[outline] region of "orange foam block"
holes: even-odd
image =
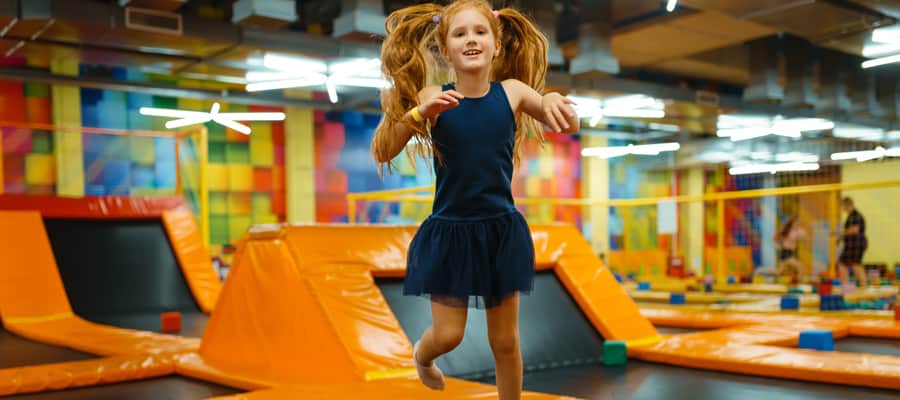
[[[182,328],[182,317],[181,313],[176,311],[177,312],[165,312],[161,314],[161,333],[179,333]]]

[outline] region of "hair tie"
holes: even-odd
[[[440,21],[440,14],[435,14],[432,19],[432,22],[436,24],[438,24]]]
[[[497,10],[493,10],[492,13],[493,14],[495,18],[499,18],[499,12],[501,11]]]

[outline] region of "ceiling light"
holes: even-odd
[[[868,60],[861,63],[861,67],[864,69],[900,62],[900,54],[893,55],[879,58],[877,58]]]
[[[626,146],[600,147],[584,148],[580,154],[584,157],[596,157],[605,159],[622,156],[630,154],[639,155],[657,155],[661,152],[666,151],[676,151],[680,149],[680,143],[670,142],[672,143],[664,143],[640,145],[636,145],[630,144]]]
[[[280,121],[285,119],[285,114],[280,112],[252,112],[230,113],[220,113],[220,103],[213,103],[209,112],[202,112],[172,109],[165,109],[146,107],[142,107],[138,110],[141,115],[165,117],[174,119],[166,122],[165,126],[169,129],[173,129],[196,124],[200,124],[213,121],[227,127],[244,134],[250,134],[252,129],[248,126],[235,121]]]
[[[279,72],[248,72],[246,76],[247,80],[253,82],[246,85],[245,89],[249,92],[324,85],[332,104],[338,102],[337,86],[348,86],[378,88],[390,87],[390,83],[383,79],[381,73],[381,62],[378,58],[368,59],[353,59],[329,64],[320,60],[282,56],[275,54],[266,54],[262,61],[263,66]]]
[[[831,155],[831,160],[845,160],[854,159],[858,162],[863,162],[877,159],[881,159],[885,157],[900,157],[900,147],[888,149],[879,146],[872,150],[863,151],[843,152],[835,153]]]
[[[677,0],[668,0],[667,4],[666,5],[666,10],[669,12],[675,11],[674,10],[677,4]]]
[[[729,169],[729,175],[736,175],[767,173],[774,174],[780,172],[803,171],[814,171],[819,169],[819,163],[811,163],[793,162],[791,163],[769,164],[751,164],[733,167]]]

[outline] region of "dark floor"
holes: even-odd
[[[857,337],[848,337],[835,341],[835,351],[858,353],[864,353],[895,356],[900,356],[900,339],[880,339]]]
[[[160,332],[161,326],[161,315],[154,313],[150,314],[146,313],[127,315],[119,314],[107,314],[84,317],[93,322],[125,328],[156,332]],[[182,331],[177,335],[189,337],[202,338],[209,316],[201,312],[182,312]]]
[[[900,398],[900,393],[883,390],[764,378],[677,367],[629,360],[626,367],[583,366],[555,369],[524,375],[524,389],[531,391],[561,394],[587,399],[644,400],[682,399],[751,400],[787,400],[791,399],[842,400],[854,399],[867,400],[884,400]],[[494,384],[494,379],[484,380],[484,382]]]
[[[5,330],[0,329],[0,368],[9,368],[72,361],[86,360],[96,358],[96,356],[67,348],[48,345],[36,342],[22,338]]]
[[[76,389],[7,397],[16,400],[73,400],[80,399],[103,400],[187,400],[204,399],[209,397],[222,396],[239,393],[243,391],[178,376],[165,377],[117,384],[89,387]]]

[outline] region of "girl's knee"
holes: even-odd
[[[512,355],[519,351],[519,337],[517,332],[505,332],[503,333],[489,335],[489,343],[495,356],[499,356]]]
[[[436,329],[433,333],[434,346],[442,353],[449,352],[459,345],[463,339],[464,333],[464,329],[450,328],[446,328],[439,331]]]

